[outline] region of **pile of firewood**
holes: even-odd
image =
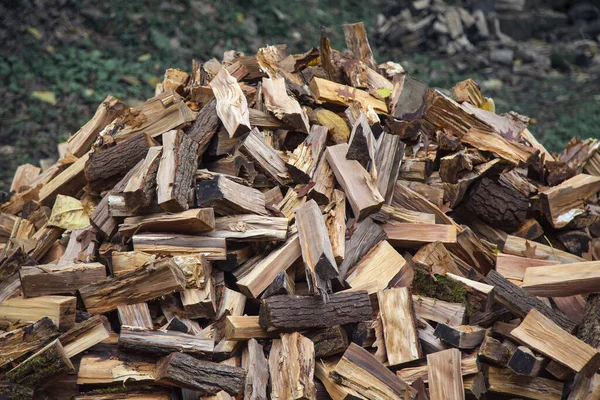
[[[326,36],[306,54],[287,55],[284,46],[267,46],[250,56],[229,50],[221,61],[193,62],[192,73],[168,69],[153,98],[132,108],[109,95],[91,120],[60,147],[61,160],[43,171],[32,165],[21,166],[15,174],[10,200],[0,207],[0,395],[4,399],[319,399],[416,399],[449,400],[466,398],[598,399],[600,395],[600,309],[600,219],[600,141],[574,139],[561,154],[552,155],[528,132],[528,118],[514,113],[499,115],[472,79],[456,84],[453,99],[404,73],[398,63],[375,63],[363,24],[343,25],[348,52],[333,51]]]

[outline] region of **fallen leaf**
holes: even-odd
[[[387,88],[380,88],[376,90],[377,95],[381,98],[384,99],[390,96],[391,94],[391,90]]]
[[[347,143],[349,139],[350,133],[349,127],[344,120],[339,116],[333,112],[325,109],[320,109],[316,111],[316,116],[320,124],[328,128],[329,132],[333,138],[335,143]]]
[[[68,230],[79,229],[86,229],[90,224],[89,217],[84,208],[83,204],[78,200],[68,196],[58,195],[54,204],[51,215],[48,221],[48,226],[53,226]]]
[[[547,256],[539,256],[535,254],[537,246],[531,246],[528,240],[525,244],[526,248],[525,250],[521,252],[525,257],[533,259],[540,259],[544,260],[550,258]]]
[[[48,91],[34,91],[31,93],[31,97],[50,104],[52,105],[56,105],[57,101],[54,92]]]

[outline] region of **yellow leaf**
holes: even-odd
[[[316,57],[315,59],[311,60],[308,64],[308,66],[316,66],[320,64],[320,57]]]
[[[48,222],[48,226],[53,226],[68,230],[77,229],[85,229],[90,225],[89,216],[86,212],[83,204],[78,200],[68,196],[58,195],[55,202]]]
[[[56,105],[56,98],[54,93],[50,91],[34,91],[31,93],[31,97],[50,104],[52,105]]]
[[[486,99],[485,103],[481,106],[482,109],[488,111],[496,113],[495,112],[495,104],[493,99],[491,98],[486,98]]]
[[[381,98],[384,99],[390,96],[391,94],[391,90],[387,88],[380,88],[376,90],[377,95]]]
[[[30,26],[27,29],[28,33],[32,35],[36,40],[41,40],[43,36],[42,35],[40,31],[34,27]]]
[[[316,111],[316,115],[318,119],[320,124],[328,128],[332,136],[335,143],[347,143],[350,135],[350,131],[345,121],[339,116],[331,111],[325,109],[321,109]]]

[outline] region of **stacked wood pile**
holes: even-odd
[[[192,73],[168,69],[153,98],[132,108],[109,95],[92,119],[67,141],[61,161],[44,171],[26,164],[15,173],[10,200],[0,207],[0,385],[2,399],[98,399],[462,399],[466,398],[597,399],[599,395],[600,221],[600,141],[574,139],[560,155],[550,154],[527,130],[527,118],[514,113],[497,115],[472,79],[456,84],[453,99],[404,73],[392,62],[377,64],[371,52],[363,24],[344,25],[348,52],[332,50],[327,37],[305,54],[288,55],[283,46],[266,46],[252,56],[227,51],[222,61],[193,62]]]

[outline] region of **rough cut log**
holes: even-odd
[[[565,383],[545,378],[523,376],[513,373],[510,369],[487,366],[485,374],[488,382],[488,391],[492,392],[524,397],[537,400],[561,400],[564,384]]]
[[[360,395],[354,390],[346,386],[344,386],[336,382],[331,376],[331,374],[334,370],[338,360],[329,358],[331,359],[321,359],[316,362],[314,376],[320,381],[321,381],[330,397],[334,400],[355,399],[364,399],[364,397]]]
[[[265,197],[260,191],[234,182],[221,175],[211,180],[203,180],[198,183],[195,190],[197,207],[210,207],[214,208],[215,213],[223,215],[242,213],[249,213],[261,215],[269,214],[265,208]]]
[[[370,320],[372,315],[370,299],[366,291],[338,293],[329,296],[327,303],[323,303],[319,297],[309,296],[272,296],[262,300],[259,316],[259,322],[262,327],[269,330],[280,329],[293,329],[297,330],[326,327]]]
[[[122,326],[119,338],[119,347],[132,352],[140,352],[164,355],[175,352],[192,354],[199,358],[210,356],[214,348],[214,342],[212,338],[206,338],[175,331],[170,331],[152,330],[127,326]]]
[[[402,364],[419,359],[422,356],[420,344],[418,339],[411,293],[407,287],[380,290],[377,295],[385,342],[385,347],[388,363],[391,366]]]
[[[133,236],[132,239],[134,246],[134,250],[159,255],[186,255],[199,256],[205,253],[207,260],[226,260],[226,240],[222,238],[215,238],[199,236],[169,234],[159,233],[142,233]]]
[[[457,349],[449,349],[436,353],[427,355],[427,359],[429,380],[429,390],[431,400],[464,400],[465,394],[461,369],[461,352]]]
[[[220,122],[219,117],[216,111],[217,100],[213,98],[199,111],[195,121],[192,124],[186,131],[186,133],[192,140],[198,144],[197,153],[200,157],[205,152],[212,138],[213,138],[220,126]]]
[[[119,322],[124,325],[141,328],[151,329],[153,328],[153,324],[150,312],[148,306],[146,302],[135,304],[118,306],[117,310],[118,312]]]
[[[301,107],[297,100],[291,97],[287,93],[285,78],[262,78],[262,92],[264,99],[264,104],[268,111],[273,114],[287,125],[294,128],[299,131],[308,134],[309,130],[309,123],[307,114]]]
[[[12,192],[20,192],[27,188],[29,188],[31,183],[40,173],[41,169],[30,164],[25,164],[18,167],[14,174],[13,179],[11,183],[10,190]]]
[[[263,352],[263,347],[254,339],[250,339],[242,354],[242,366],[247,372],[244,390],[244,400],[267,400],[267,387],[269,380],[269,374],[268,363]]]
[[[95,315],[90,318],[77,324],[72,328],[60,336],[59,339],[63,347],[67,357],[71,358],[77,355],[108,338],[109,338],[111,330],[108,320],[103,315]]]
[[[466,325],[452,326],[441,323],[438,323],[434,333],[434,335],[449,344],[460,349],[470,349],[479,346],[485,337],[485,329],[476,326]]]
[[[543,369],[546,363],[546,359],[544,357],[536,356],[528,347],[522,346],[518,346],[507,363],[507,367],[519,375],[534,376],[538,376]]]
[[[278,153],[265,141],[262,134],[255,128],[250,132],[241,145],[239,149],[241,153],[245,155],[255,162],[259,169],[265,173],[269,177],[281,185],[287,184],[291,178],[285,163]]]
[[[318,125],[312,125],[310,133],[306,138],[292,153],[288,153],[289,157],[286,163],[289,173],[296,183],[300,183],[307,184],[313,177],[321,159],[326,146],[326,142],[328,134],[328,128]]]
[[[429,382],[429,366],[427,362],[425,364],[413,367],[409,367],[400,369],[396,373],[400,378],[410,384],[414,383],[420,379],[424,382]],[[459,363],[461,374],[463,377],[471,376],[479,372],[480,368],[476,352],[459,358]],[[439,352],[448,350],[449,349],[444,349]],[[433,354],[439,353],[438,351]]]
[[[421,296],[413,295],[413,303],[416,316],[421,318],[439,323],[455,326],[461,325],[465,317],[466,310],[464,305],[459,303],[451,303],[431,298]]]
[[[568,332],[571,333],[575,330],[577,324],[560,311],[555,311],[540,300],[506,279],[493,269],[488,274],[485,279],[486,284],[494,286],[494,291],[495,299],[518,317],[525,317],[533,308],[553,321]]]
[[[535,242],[531,242],[525,239],[516,236],[508,235],[505,241],[502,249],[504,253],[519,256],[525,256],[528,247],[535,247],[536,257],[564,264],[587,261],[584,259],[575,255],[547,245]]]
[[[337,267],[324,218],[317,204],[314,200],[310,200],[302,206],[297,209],[295,213],[299,240],[310,292],[314,294],[319,294],[325,298],[331,290],[331,285],[330,280],[338,276],[339,272]]]
[[[214,231],[205,234],[206,237],[223,238],[228,240],[243,241],[282,241],[286,240],[288,229],[288,219],[283,217],[270,217],[245,214],[233,215],[220,217],[215,220]]]
[[[377,186],[380,193],[384,199],[386,204],[390,204],[392,200],[394,188],[399,175],[402,159],[404,154],[405,146],[400,137],[396,135],[392,135],[385,132],[380,136],[376,153],[375,160],[377,171]]]
[[[58,294],[74,294],[79,289],[89,284],[105,279],[106,275],[105,266],[99,263],[75,264],[58,266],[51,264],[34,267],[24,267],[20,269],[21,288],[25,297],[35,297]]]
[[[526,268],[521,287],[533,295],[547,297],[563,297],[581,294],[595,293],[600,292],[599,286],[600,282],[600,261],[589,261],[587,262],[548,266]]]
[[[140,361],[135,361],[113,356],[108,357],[103,354],[91,354],[82,356],[77,375],[77,384],[81,385],[108,384],[119,383],[127,381],[132,383],[137,382],[150,383],[154,381],[156,367],[155,363]]]
[[[384,232],[386,233],[388,240],[392,245],[399,247],[419,247],[426,244],[436,242],[440,242],[444,244],[452,244],[456,243],[457,232],[455,227],[450,225],[397,223],[387,223],[383,225]]]
[[[119,228],[119,232],[123,235],[130,237],[134,234],[140,232],[171,232],[193,234],[212,231],[215,227],[214,209],[210,208],[201,208],[199,209],[191,209],[186,211],[175,213],[163,213],[132,217],[126,218]]]
[[[583,174],[579,174],[556,186],[540,191],[540,206],[542,211],[550,223],[557,229],[563,228],[577,216],[584,212],[584,201],[592,195],[600,190],[600,177]]]
[[[157,201],[160,207],[169,212],[176,212],[188,210],[188,200],[197,168],[197,144],[180,130],[173,130],[162,134],[163,144],[163,150],[156,177],[157,181]]]
[[[330,241],[332,246],[333,253],[335,260],[338,264],[344,261],[346,234],[346,196],[342,191],[335,189],[333,194],[331,210],[330,209],[326,217],[326,224]]]
[[[332,327],[306,331],[302,334],[313,342],[314,346],[315,357],[319,358],[323,357],[327,357],[344,352],[349,344],[349,339],[345,329],[340,324]]]
[[[212,362],[199,360],[189,355],[181,353],[173,353],[161,359],[157,365],[156,374],[156,383],[161,384],[192,389],[204,396],[213,395],[222,390],[232,395],[237,395],[244,389],[246,373],[242,368],[225,365]]]
[[[224,337],[226,340],[237,341],[245,341],[249,339],[268,339],[280,336],[277,332],[270,332],[259,325],[259,316],[227,316],[225,319]]]
[[[86,178],[84,172],[86,164],[90,156],[89,152],[83,155],[63,171],[57,175],[44,185],[39,191],[39,202],[48,206],[52,205],[58,194],[74,196],[82,189],[86,182]],[[17,211],[20,211],[20,206]]]
[[[571,335],[550,319],[535,309],[532,309],[519,326],[511,331],[512,336],[532,349],[553,359],[577,372],[589,377],[596,373],[600,365],[600,354],[593,348],[584,342]]]
[[[427,85],[417,79],[404,75],[395,83],[393,91],[391,95],[391,114],[395,119],[405,121],[412,121],[421,119],[427,106],[427,100],[429,89]]]
[[[106,280],[91,284],[80,289],[79,292],[89,313],[102,313],[115,309],[121,305],[129,305],[147,301],[164,295],[183,290],[187,281],[182,272],[171,259],[163,259],[143,267]]]
[[[355,102],[359,104],[361,109],[365,111],[372,107],[375,112],[384,114],[387,113],[387,107],[384,102],[370,95],[365,91],[320,78],[314,77],[308,86],[318,102],[323,103],[329,103],[336,104],[348,107]]]
[[[59,335],[57,328],[50,318],[45,317],[31,325],[27,325],[23,327],[6,332],[0,335],[0,368],[41,347],[46,343]]]
[[[55,340],[6,373],[3,377],[3,381],[35,388],[46,382],[52,378],[62,373],[75,370],[73,365],[66,354],[59,340]]]
[[[19,322],[34,323],[45,317],[50,318],[55,325],[61,330],[68,330],[74,325],[76,313],[76,298],[69,296],[41,296],[41,297],[25,299],[23,298],[14,298],[3,301],[0,305],[0,320],[6,320],[12,322]]]
[[[371,400],[382,399],[396,399],[409,400],[415,398],[416,391],[378,361],[366,350],[353,343],[351,343],[331,374],[335,381],[342,385],[350,388],[366,398]]]
[[[379,192],[376,183],[363,167],[356,160],[348,160],[345,156],[348,151],[348,144],[340,144],[328,147],[325,153],[329,164],[333,171],[339,184],[342,186],[354,213],[355,216],[359,222],[369,215],[378,211],[381,207],[384,201]]]
[[[446,248],[443,243],[438,241],[422,246],[412,258],[413,263],[417,266],[424,269],[430,274],[437,274],[444,275],[447,273],[453,273],[458,275],[462,275],[450,252]]]
[[[316,400],[316,389],[314,385],[314,375],[315,361],[314,346],[311,340],[303,336],[297,332],[282,334],[280,339],[273,339],[268,361],[270,376],[271,390],[270,394],[272,399],[309,400]]]
[[[279,274],[287,269],[300,257],[302,252],[298,235],[293,235],[280,247],[272,252],[257,263],[247,275],[238,280],[237,284],[240,290],[248,297],[255,298],[259,296],[273,281]]]
[[[232,77],[225,68],[221,68],[214,78],[209,82],[216,99],[216,112],[231,138],[240,136],[247,132],[251,129],[249,118],[248,104],[245,96],[236,79]]]
[[[363,22],[351,24],[343,24],[343,27],[346,45],[353,57],[365,63],[370,68],[377,70],[378,66],[374,58],[367,36],[366,30]]]
[[[126,209],[134,212],[141,208],[146,207],[150,205],[155,196],[156,182],[156,177],[160,160],[162,153],[162,146],[155,146],[149,148],[142,165],[130,178],[124,188],[123,193]]]

